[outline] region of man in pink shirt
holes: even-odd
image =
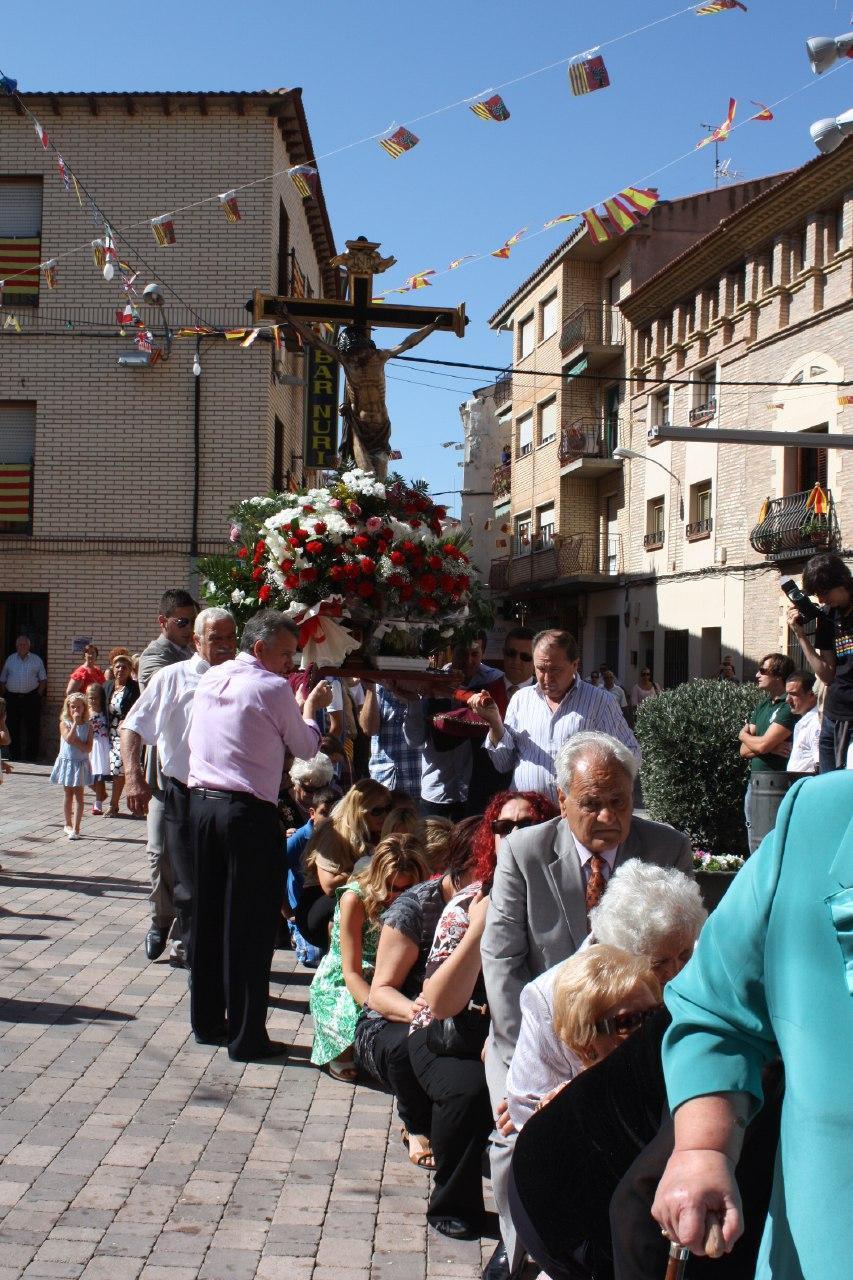
[[[246,623],[237,657],[204,673],[196,691],[190,740],[190,818],[194,850],[196,894],[193,914],[191,1020],[197,1042],[227,1044],[230,1058],[247,1062],[282,1054],[285,1045],[270,1040],[266,1031],[270,971],[282,897],[283,845],[276,806],[287,748],[296,757],[311,758],[318,752],[320,735],[313,718],[331,701],[331,686],[323,681],[308,694],[301,710],[285,677],[292,668],[298,640],[297,628],[281,613],[266,609]]]

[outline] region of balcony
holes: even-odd
[[[494,406],[497,411],[511,401],[512,397],[512,372],[508,370],[498,376],[494,384],[493,397]]]
[[[489,588],[493,591],[505,591],[508,585],[508,569],[510,562],[509,557],[504,557],[500,559],[495,559],[491,561],[488,583]]]
[[[571,474],[596,476],[621,469],[621,461],[613,458],[613,450],[618,444],[618,419],[614,417],[601,422],[595,419],[580,419],[562,426],[558,448],[558,457],[561,475]]]
[[[713,520],[709,518],[700,520],[687,524],[685,530],[685,537],[688,542],[694,542],[709,538],[713,529]]]
[[[511,463],[507,463],[496,466],[493,470],[492,481],[492,489],[493,499],[497,501],[502,499],[510,494],[511,486]]]
[[[702,425],[710,421],[715,417],[717,410],[717,404],[716,397],[710,397],[705,403],[697,405],[689,411],[689,426],[696,426]]]
[[[582,305],[569,315],[563,325],[560,341],[560,349],[564,359],[585,357],[587,368],[601,367],[609,363],[620,355],[624,347],[624,320],[619,309],[603,304],[590,303]]]
[[[643,542],[644,550],[651,552],[660,549],[664,546],[665,538],[665,532],[662,528],[650,532],[644,535]]]
[[[492,590],[515,590],[532,589],[583,580],[615,576],[623,572],[621,536],[617,535],[563,534],[533,535],[532,540],[516,535],[512,541],[512,556],[491,561],[489,585]]]
[[[749,540],[754,550],[771,561],[805,559],[820,551],[837,550],[842,542],[832,491],[826,490],[828,508],[826,514],[816,514],[808,502],[815,490],[810,490],[767,501],[762,513],[763,517],[750,533]]]

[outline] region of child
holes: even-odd
[[[290,917],[287,922],[292,944],[298,962],[308,968],[316,968],[321,961],[321,950],[304,939],[297,928],[292,914],[300,903],[303,889],[302,854],[315,829],[326,821],[338,798],[337,792],[328,787],[312,790],[312,802],[308,806],[309,820],[286,839],[286,892],[285,897]]]
[[[309,991],[309,1002],[314,1025],[314,1039],[310,1061],[317,1065],[327,1065],[330,1075],[339,1080],[354,1082],[357,1074],[354,1058],[354,1027],[368,996],[379,938],[381,913],[406,889],[426,879],[429,873],[421,842],[410,834],[393,834],[381,840],[368,867],[353,880],[337,888],[330,949],[320,964]]]
[[[61,745],[59,754],[51,772],[50,781],[64,786],[65,792],[64,804],[65,834],[69,840],[79,840],[84,803],[84,788],[93,781],[89,760],[93,739],[86,696],[80,691],[66,696],[60,720]]]
[[[11,743],[11,739],[6,722],[6,702],[4,698],[0,697],[0,785],[3,781],[4,773],[12,773],[12,767],[3,756],[3,748],[8,748]]]
[[[93,815],[103,815],[103,803],[107,795],[106,783],[111,776],[111,771],[109,757],[110,743],[104,685],[96,682],[90,685],[86,693],[90,715],[92,742],[90,765],[93,776],[93,789],[95,793],[95,801],[92,808]]]

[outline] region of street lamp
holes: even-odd
[[[843,57],[853,57],[853,31],[834,37],[812,37],[806,41],[806,49],[810,64],[815,75],[821,75]]]
[[[823,118],[813,123],[810,127],[810,133],[813,141],[820,152],[824,154],[829,154],[836,150],[847,137],[853,134],[853,109],[849,109],[836,117]]]
[[[684,519],[684,511],[683,492],[680,478],[673,472],[657,459],[623,446],[618,446],[613,450],[612,457],[621,460],[635,460],[653,463],[669,474],[677,483],[679,494],[679,518]]]

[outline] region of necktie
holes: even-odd
[[[590,872],[586,887],[586,908],[588,913],[599,903],[606,887],[606,883],[603,872],[605,861],[601,855],[592,854],[590,860]]]

